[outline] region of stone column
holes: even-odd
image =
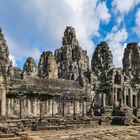
[[[130,88],[129,91],[129,106],[132,107],[133,105],[133,99],[132,96],[133,98],[132,92],[132,88]]]
[[[30,117],[31,111],[31,102],[29,98],[28,101],[28,110],[27,108],[28,113],[28,117]]]
[[[48,102],[48,110],[49,112],[48,111],[49,115],[52,115],[52,99],[49,99]]]
[[[55,116],[58,112],[58,104],[57,100],[54,100],[53,103],[53,110]]]
[[[12,114],[12,98],[10,98],[9,101],[9,115],[11,118]]]
[[[17,112],[19,119],[20,117],[20,100],[21,99],[17,98]]]
[[[75,104],[76,108],[76,111],[75,111],[77,115],[80,114],[80,103],[78,99]]]
[[[115,92],[114,95],[114,101],[116,107],[118,102],[117,99],[117,92]]]
[[[103,96],[102,99],[103,97],[102,102],[103,107],[106,107],[106,95],[107,94],[103,93]]]
[[[36,109],[37,113],[37,117],[40,117],[40,100],[38,98],[36,101],[36,106],[37,104]]]
[[[10,98],[7,98],[7,117],[9,117],[10,111]]]
[[[48,100],[47,98],[45,105],[46,112],[46,116],[48,116]]]
[[[123,98],[124,96],[123,102],[125,107],[126,105],[126,90],[125,88],[123,94],[124,94]]]
[[[52,118],[54,115],[54,100],[52,98]]]
[[[3,87],[1,90],[1,98],[2,96],[1,101],[1,114],[2,116],[6,116],[6,91]]]
[[[87,102],[83,101],[83,115],[86,115],[86,103]]]
[[[14,114],[14,100],[15,99],[11,98],[11,115],[13,118]]]
[[[24,99],[25,101],[24,97],[21,97],[20,102],[20,114],[21,118],[24,118],[25,116],[25,108],[24,103],[25,105],[24,101],[25,103]]]
[[[37,103],[36,99],[34,99],[33,104],[33,114],[36,118],[37,114]]]

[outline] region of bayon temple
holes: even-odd
[[[19,68],[13,66],[12,62],[9,58],[9,52],[7,44],[1,29],[0,30],[0,116],[6,118],[33,118],[37,117],[42,118],[49,117],[82,116],[90,115],[94,116],[99,115],[103,115],[110,112],[112,113],[113,108],[128,108],[136,111],[136,116],[140,115],[140,52],[140,46],[136,42],[128,43],[124,51],[124,54],[122,62],[123,66],[122,68],[116,68],[113,64],[113,56],[109,46],[105,41],[98,44],[92,56],[91,61],[87,55],[87,51],[82,49],[76,37],[75,29],[69,25],[64,32],[64,35],[62,39],[62,46],[53,53],[49,51],[42,52],[38,65],[36,63],[32,57],[27,58],[22,70]]]

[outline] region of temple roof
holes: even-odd
[[[64,97],[69,98],[76,98],[86,97],[87,95],[85,91],[77,82],[69,80],[57,79],[49,79],[35,78],[31,78],[29,79],[22,79],[24,80],[17,79],[13,79],[9,82],[8,87],[8,93],[6,94],[13,94],[18,96],[20,94],[26,94],[26,95],[30,93],[35,94],[47,95],[56,96]]]

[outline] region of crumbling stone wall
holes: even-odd
[[[93,100],[93,105],[92,103],[93,108],[97,107],[102,108],[100,107],[115,106],[125,106],[134,107],[138,108],[140,104],[140,100],[139,91],[140,87],[139,82],[139,76],[140,70],[139,72],[140,64],[140,48],[137,43],[128,43],[128,44],[125,49],[123,60],[123,69],[121,68],[115,68],[113,64],[113,57],[108,45],[104,42],[101,42],[97,47],[93,55],[91,63],[92,69],[92,75],[93,79],[94,79],[92,84],[93,86],[94,95]]]

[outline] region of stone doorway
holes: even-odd
[[[126,96],[126,104],[128,107],[129,103],[129,98],[127,94]]]

